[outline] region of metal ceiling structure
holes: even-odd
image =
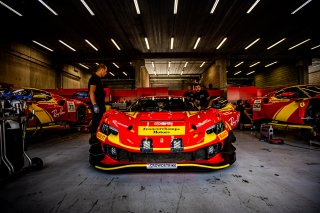
[[[219,58],[225,58],[230,60],[230,68],[243,61],[238,67],[250,71],[250,66],[256,63],[255,70],[263,70],[266,65],[276,61],[281,64],[281,60],[311,60],[320,57],[320,40],[319,25],[316,16],[319,10],[319,0],[190,0],[0,0],[0,14],[1,42],[19,41],[45,52],[53,58],[55,62],[73,64],[82,68],[79,63],[88,67],[90,72],[94,67],[96,63],[105,63],[115,76],[108,75],[108,78],[115,78],[119,79],[134,78],[134,71],[131,61],[144,59],[148,72],[154,77],[158,75],[200,75]],[[229,75],[234,75],[237,69],[230,69]],[[52,50],[48,50],[38,44],[44,45]],[[68,45],[74,49],[67,48],[63,43]],[[247,75],[243,72],[237,76]],[[85,4],[90,8],[91,12],[86,8]],[[95,46],[95,50],[89,43]]]

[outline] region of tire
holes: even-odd
[[[26,136],[27,138],[31,138],[40,136],[42,134],[43,130],[42,125],[39,119],[35,114],[34,117],[35,121],[36,119],[36,126],[32,127],[36,129],[28,131],[27,130]]]
[[[43,167],[43,163],[42,159],[38,158],[39,157],[35,157],[31,159],[32,164],[31,168],[34,170],[38,170],[37,171],[42,169]]]
[[[81,105],[77,108],[76,112],[76,116],[77,124],[83,124],[85,121],[87,113],[87,110],[85,106]]]
[[[90,153],[89,156],[89,163],[93,166],[98,165],[100,162],[104,157],[104,155],[101,147],[101,143],[100,142],[98,143],[93,144],[90,146],[89,153]]]

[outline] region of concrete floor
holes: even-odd
[[[279,212],[320,212],[320,151],[319,146],[309,146],[305,141],[290,141],[289,137],[284,138],[287,145],[275,145],[260,141],[248,131],[236,131],[237,141],[235,145],[237,149],[237,162],[230,167],[222,170],[203,172],[174,171],[170,172],[135,172],[107,173],[94,169],[88,162],[88,142],[89,134],[75,133],[68,133],[68,129],[57,133],[51,132],[29,145],[28,154],[32,157],[40,157],[44,162],[44,168],[39,171],[32,171],[22,176],[0,185],[0,212],[132,212],[156,212],[160,213],[173,212],[185,213],[190,212]]]

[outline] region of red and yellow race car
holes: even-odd
[[[236,139],[232,131],[239,121],[239,113],[232,108],[223,110],[212,108],[204,110],[200,110],[182,97],[159,97],[144,97],[137,100],[125,111],[109,110],[104,114],[97,132],[97,137],[100,143],[93,144],[90,149],[90,163],[98,169],[105,170],[113,170],[127,168],[160,169],[173,169],[191,167],[210,169],[219,169],[227,167],[234,163],[236,159],[235,148],[232,144]]]
[[[258,125],[262,123],[273,121],[276,124],[282,124],[291,125],[292,127],[303,128],[307,129],[312,128],[315,134],[319,134],[320,130],[320,85],[298,85],[283,88],[272,92],[260,98],[255,98],[252,103],[253,115],[252,120]]]
[[[14,88],[16,89],[11,89],[11,93],[16,96],[20,95],[24,97],[29,97],[27,101],[28,105],[28,110],[34,113],[34,116],[28,120],[27,128],[27,132],[31,135],[36,135],[40,133],[43,128],[50,127],[57,125],[68,124],[73,127],[83,125],[88,125],[91,121],[92,117],[92,113],[87,104],[84,103],[78,100],[68,99],[58,95],[52,94],[49,92],[43,90],[31,88]]]

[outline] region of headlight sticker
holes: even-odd
[[[224,139],[228,136],[228,132],[225,130],[219,134],[218,135],[218,136],[220,140]]]
[[[106,135],[100,132],[98,132],[96,136],[99,140],[104,141],[106,141],[104,140],[108,137]]]

